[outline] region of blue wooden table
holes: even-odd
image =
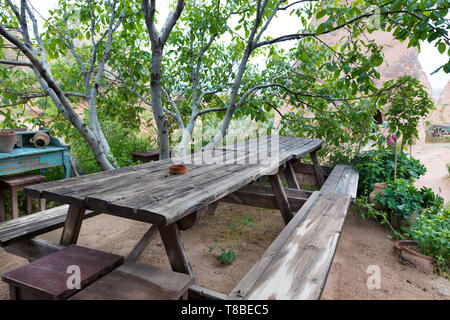
[[[16,143],[16,147],[9,153],[0,153],[0,176],[4,175],[24,172],[39,169],[43,169],[62,165],[65,169],[65,178],[70,178],[69,146],[62,145],[56,138],[51,137],[51,140],[48,146],[44,148],[37,148],[30,145],[29,139],[38,132],[44,132],[49,133],[48,130],[40,130],[38,131],[33,131],[17,132],[18,139]]]

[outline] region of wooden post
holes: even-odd
[[[324,184],[325,179],[317,156],[317,150],[315,150],[310,153],[314,168],[315,173],[318,183],[320,187]]]
[[[173,223],[168,226],[162,225],[158,226],[160,234],[162,240],[173,271],[190,275],[194,278],[194,283],[197,284],[197,280],[193,269],[188,256],[187,251],[181,238],[179,229],[177,223]]]
[[[206,212],[206,216],[207,215],[213,216],[216,209],[219,203],[219,201],[215,201],[217,202],[214,202],[208,205]]]
[[[19,214],[18,213],[18,202],[17,191],[15,188],[11,188],[10,194],[11,204],[12,219],[18,218]]]
[[[64,225],[63,230],[61,237],[60,244],[65,245],[76,244],[78,237],[81,227],[82,221],[84,217],[85,209],[76,207],[70,204]]]
[[[287,226],[289,222],[293,217],[289,202],[288,200],[282,184],[281,181],[279,174],[278,173],[274,175],[270,175],[269,178],[272,188],[278,207],[281,212],[284,221]]]
[[[3,190],[0,189],[0,222],[4,221],[6,220],[4,204],[3,194]]]
[[[288,184],[289,188],[298,189],[300,189],[292,165],[290,161],[289,160],[286,164],[286,168],[284,170],[284,175]]]
[[[146,232],[140,240],[135,247],[130,253],[126,259],[128,261],[136,262],[142,254],[145,249],[149,244],[158,230],[158,228],[156,225],[152,225]]]
[[[177,221],[178,227],[180,230],[184,231],[189,229],[193,227],[197,223],[200,218],[201,212],[203,210],[198,210],[184,217]]]
[[[39,211],[42,211],[46,209],[46,200],[45,198],[41,198],[37,201],[39,201]]]
[[[26,196],[26,200],[27,214],[31,214],[32,212],[32,198],[28,196]]]

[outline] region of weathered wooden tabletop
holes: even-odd
[[[305,139],[286,137],[269,136],[268,141],[253,139],[240,143],[218,148],[211,152],[197,153],[189,156],[152,162],[84,176],[27,187],[25,190],[26,194],[96,211],[106,212],[114,215],[161,225],[168,225],[197,210],[227,195],[265,175],[274,174],[278,171],[279,166],[294,158],[299,158],[320,148],[323,141],[319,139]],[[168,165],[173,163],[185,163],[188,169],[186,174],[168,176]],[[264,149],[269,145],[269,152]]]

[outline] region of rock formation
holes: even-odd
[[[419,52],[416,47],[412,47],[408,48],[408,41],[401,42],[393,38],[392,33],[381,31],[375,31],[371,34],[366,34],[365,37],[370,40],[374,40],[379,45],[383,45],[384,63],[376,69],[380,74],[380,78],[375,81],[376,87],[382,87],[384,82],[403,76],[408,75],[418,79],[425,87],[425,89],[432,98],[432,88],[426,74],[423,70],[418,58]],[[329,45],[333,46],[339,43],[346,35],[344,28],[331,33],[319,36],[320,39]],[[287,104],[280,108],[282,113],[289,112],[292,108]],[[447,100],[450,104],[450,86],[447,84]],[[275,124],[278,125],[281,117],[277,113],[275,116]],[[325,17],[318,21],[313,20],[312,24],[317,24],[323,22]]]
[[[450,80],[439,95],[438,105],[444,106],[445,105],[450,105]]]

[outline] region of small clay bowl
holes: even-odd
[[[169,166],[169,173],[174,175],[181,174],[185,174],[187,170],[187,166],[183,164],[174,164]]]

